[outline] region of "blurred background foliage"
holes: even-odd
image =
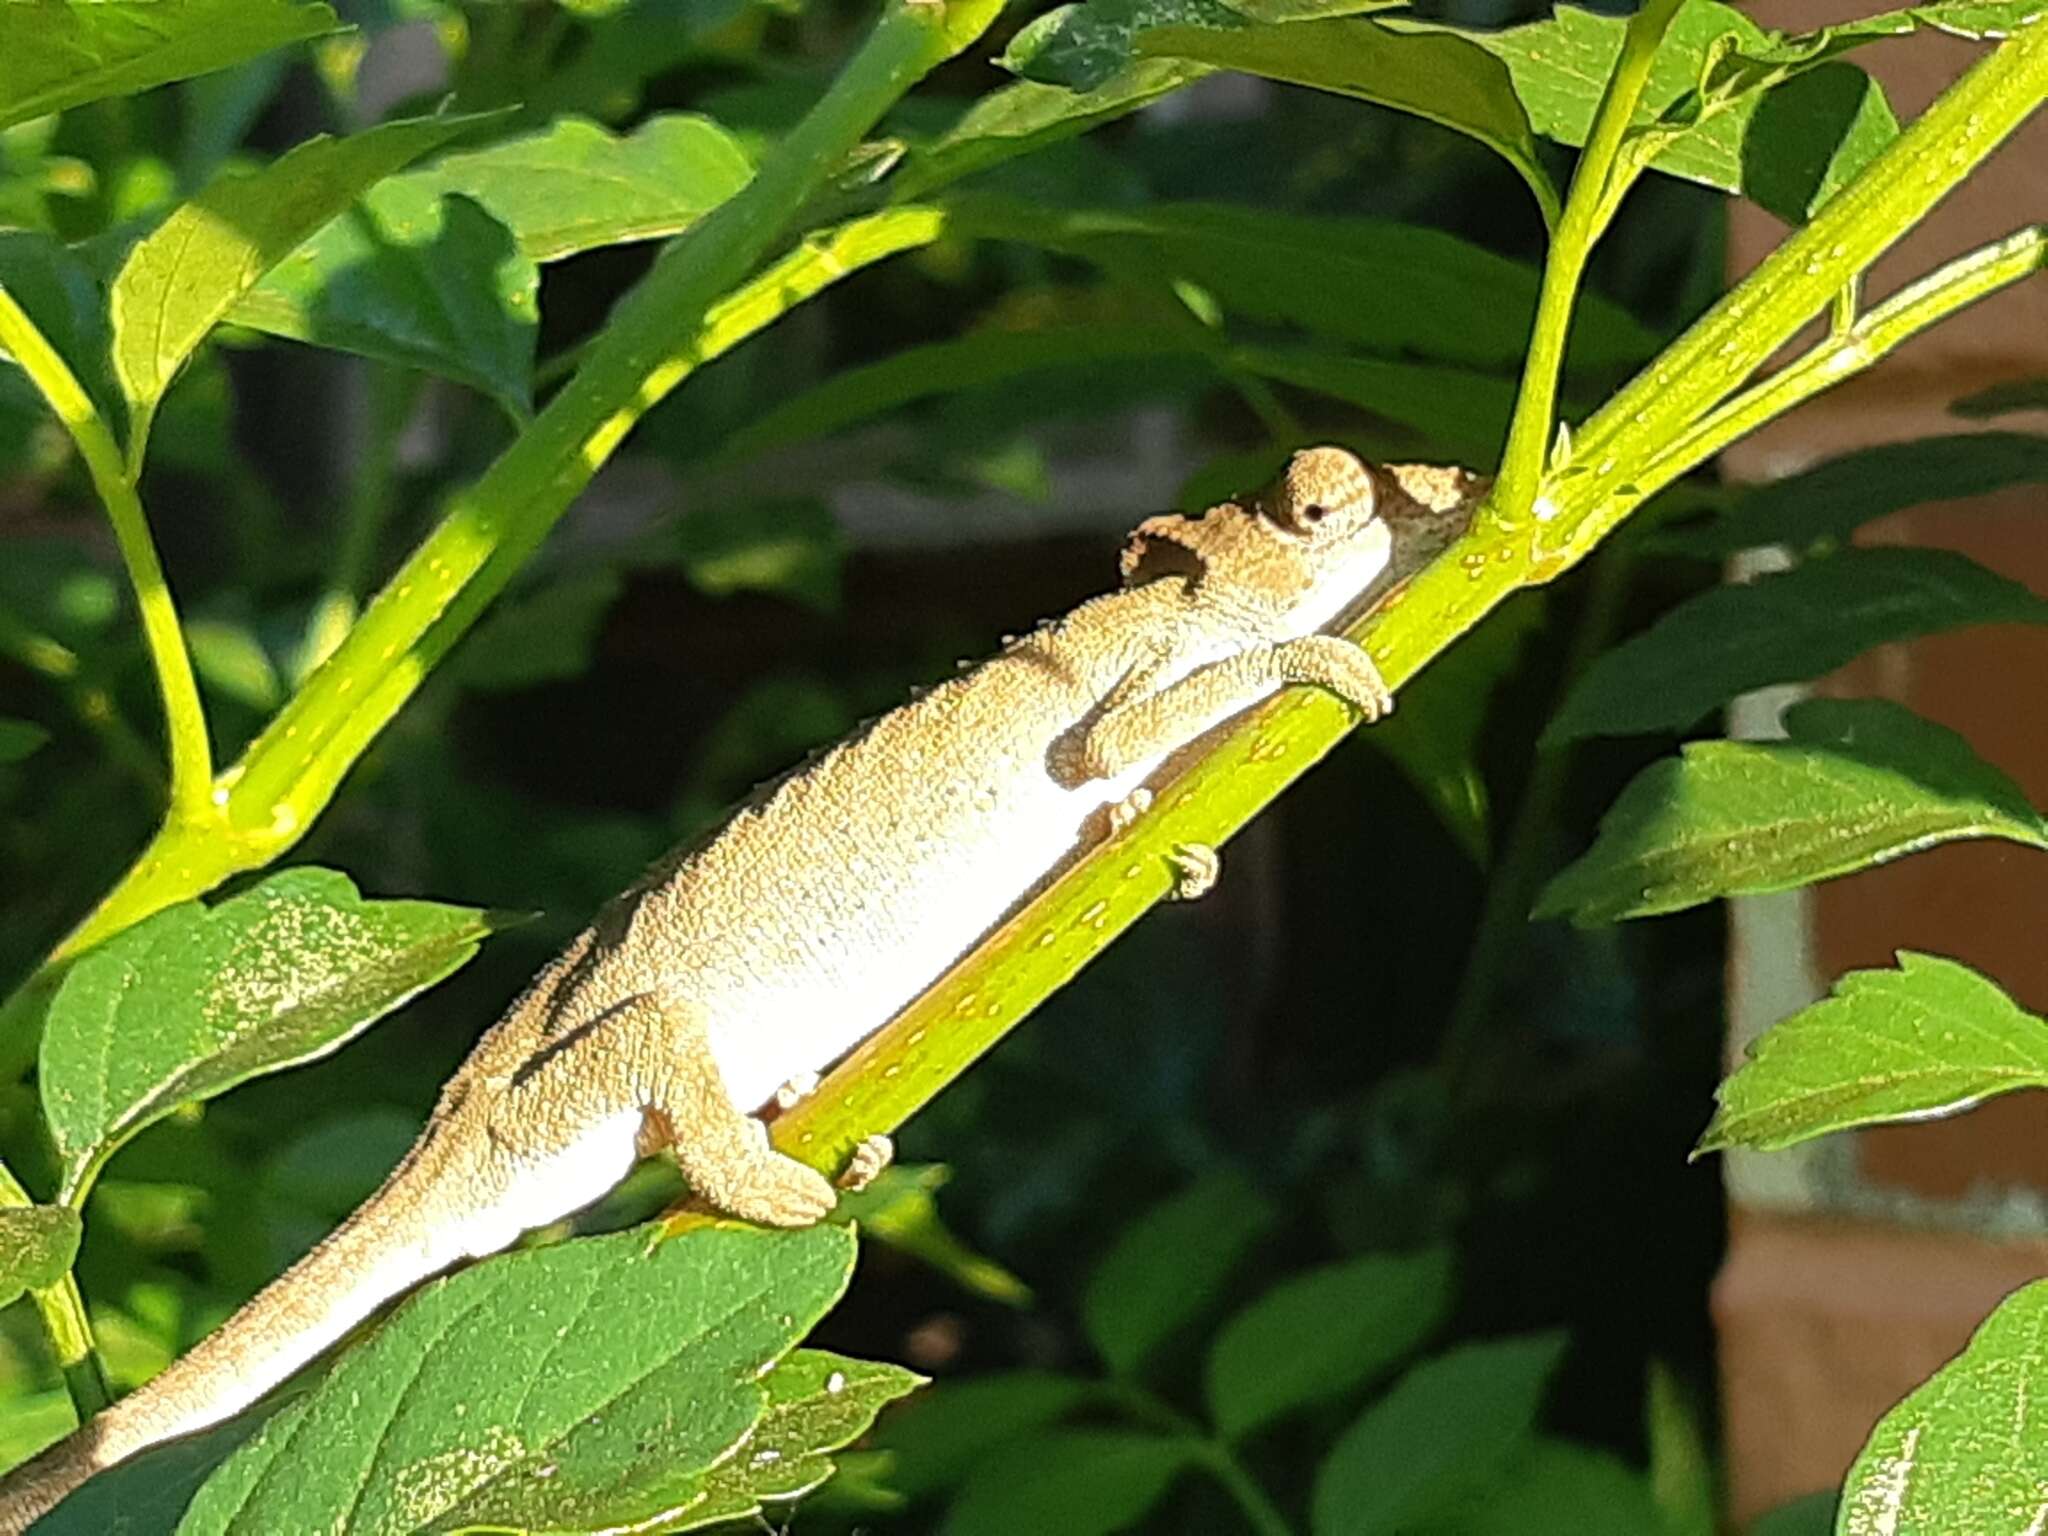
[[[1446,368],[1426,409],[1370,409],[1329,359],[1373,354],[1379,321],[1331,302],[1329,271],[1357,218],[1426,225],[1534,273],[1543,227],[1520,179],[1483,147],[1428,123],[1305,91],[1218,76],[1141,115],[995,169],[974,192],[1038,210],[1228,205],[1172,248],[1187,278],[1140,236],[1031,243],[958,237],[855,275],[698,376],[652,415],[537,561],[368,756],[295,858],[347,870],[363,890],[533,911],[459,975],[344,1052],[151,1129],[116,1159],[93,1198],[79,1276],[121,1385],[155,1372],[353,1206],[408,1142],[444,1076],[550,950],[651,857],[812,747],[1112,580],[1119,533],[1148,513],[1242,489],[1299,441],[1339,440],[1382,458],[1493,461],[1525,321],[1508,316],[1506,349],[1429,338],[1486,316],[1434,315],[1391,282],[1367,301],[1403,321],[1386,361]],[[1266,1488],[1305,1490],[1346,1425],[1400,1404],[1371,1396],[1420,1351],[1512,1398],[1500,1453],[1571,1519],[1600,1488],[1678,1531],[1710,1529],[1708,1288],[1721,1236],[1716,1172],[1686,1163],[1718,1073],[1719,909],[1591,932],[1485,909],[1501,847],[1552,868],[1665,738],[1585,743],[1564,783],[1517,817],[1573,646],[1628,628],[1710,577],[1708,564],[1624,552],[1629,578],[1589,607],[1586,575],[1512,604],[1230,848],[1220,889],[1199,904],[1156,913],[906,1131],[901,1156],[951,1172],[897,1185],[897,1242],[874,1245],[820,1344],[915,1365],[940,1386],[895,1418],[798,1528],[1079,1530],[1062,1507],[979,1509],[974,1473],[1007,1447],[1006,1481],[1137,1486],[1158,1469],[1115,1458],[1117,1426],[1209,1421],[1221,1343],[1252,1301],[1316,1280],[1290,1338],[1392,1289],[1385,1359],[1306,1393],[1283,1434],[1253,1422],[1239,1448]],[[867,0],[361,0],[338,7],[361,31],[223,73],[0,131],[0,220],[109,250],[226,165],[411,108],[512,106],[534,128],[572,112],[623,133],[666,113],[707,113],[747,148],[770,140],[816,96],[872,12]],[[168,394],[145,487],[225,761],[267,716],[345,616],[512,432],[489,393],[231,329]],[[0,369],[0,712],[48,731],[41,750],[0,765],[0,973],[24,976],[147,839],[162,795],[151,675],[91,488],[19,373]],[[1594,335],[1567,387],[1606,389],[1719,292],[1720,197],[1651,177],[1599,250]],[[543,390],[650,257],[626,244],[542,266],[536,356]],[[0,1366],[0,1452],[43,1441],[66,1414],[24,1308],[12,1311]],[[990,61],[1030,6],[936,76],[884,131],[915,144],[1007,78]],[[1146,1529],[1234,1529],[1224,1483],[1165,1470]],[[0,1154],[47,1187],[31,1090],[0,1094]],[[650,1210],[666,1188],[651,1174],[608,1204],[597,1224]],[[1152,1322],[1103,1317],[1106,1267]],[[1481,0],[1438,9],[1461,24],[1523,19]],[[1501,1525],[1479,1503],[1463,1530],[1593,1530],[1587,1523]],[[1459,1002],[1476,946],[1492,945],[1479,998]],[[1221,346],[1277,360],[1259,373],[1217,359]]]

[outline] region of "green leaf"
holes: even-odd
[[[224,1459],[258,1429],[268,1412],[259,1407],[199,1433],[164,1442],[93,1477],[32,1528],[36,1536],[173,1536],[198,1489]]]
[[[33,230],[0,230],[0,284],[26,312],[104,415],[117,397],[109,367],[106,298],[88,264],[53,237]],[[0,361],[12,362],[4,348],[0,348]],[[0,5],[0,19],[8,9]]]
[[[948,131],[928,143],[912,147],[890,182],[890,201],[902,204],[979,171],[1078,135],[1137,110],[1210,72],[1200,66],[1177,60],[1137,60],[1086,91],[1025,80],[978,97]]]
[[[1720,1528],[1717,1471],[1704,1426],[1701,1408],[1670,1368],[1657,1360],[1650,1361],[1645,1409],[1645,1429],[1649,1455],[1649,1486],[1656,1508],[1655,1527],[1667,1536],[1715,1536]],[[1648,1521],[1640,1529],[1650,1530]]]
[[[1410,1256],[1375,1255],[1306,1272],[1281,1283],[1228,1322],[1215,1339],[1207,1361],[1206,1393],[1211,1419],[1225,1438],[1237,1439],[1298,1408],[1344,1394],[1384,1373],[1414,1351],[1442,1324],[1454,1296],[1451,1255],[1441,1248]]]
[[[211,908],[192,901],[167,909],[86,953],[67,973],[50,1009],[41,1045],[40,1083],[51,1135],[63,1167],[66,1196],[82,1189],[110,1155],[136,1132],[185,1103],[215,1096],[249,1079],[328,1054],[414,995],[460,969],[501,921],[478,910],[417,901],[364,901],[342,873],[310,867],[284,871]]]
[[[1536,915],[1593,924],[1672,911],[1722,897],[1790,889],[1963,837],[1997,837],[2048,848],[2048,825],[2015,785],[1954,733],[1887,701],[1813,699],[1787,710],[1783,741],[1710,741],[1687,744],[1680,757],[1654,762],[1633,780],[1606,814],[1593,848],[1553,879],[1536,903]]]
[[[1810,1495],[1779,1507],[1758,1518],[1751,1527],[1748,1536],[1833,1536],[1837,1498],[1833,1490]]]
[[[1229,356],[1237,365],[1263,377],[1342,400],[1421,434],[1440,456],[1462,463],[1497,462],[1513,407],[1515,387],[1507,378],[1452,366],[1391,360],[1298,349],[1246,347],[1233,350]]]
[[[1721,586],[1678,605],[1649,629],[1601,655],[1586,671],[1544,733],[1548,745],[1596,735],[1620,735],[1687,728],[1711,710],[1754,688],[1816,678],[1875,646],[1975,624],[2048,621],[2048,601],[1957,553],[1938,549],[1888,547],[1848,549],[1745,584]]]
[[[539,271],[492,215],[466,196],[435,197],[422,188],[386,182],[285,259],[235,305],[228,318],[237,324],[292,339],[446,377],[482,392],[518,420],[528,415],[538,312]]]
[[[1132,1375],[1162,1342],[1205,1310],[1255,1243],[1275,1225],[1276,1215],[1268,1201],[1238,1172],[1221,1172],[1205,1178],[1133,1222],[1093,1273],[1082,1300],[1082,1320],[1092,1342],[1115,1374]]]
[[[1968,418],[1989,418],[2007,414],[2048,410],[2048,378],[2033,378],[2008,381],[1988,387],[1952,402],[1950,409],[1953,414]]]
[[[716,598],[743,591],[773,592],[825,613],[837,611],[846,537],[824,503],[799,497],[756,500],[714,499],[695,505],[677,525],[676,544],[681,562],[693,586]]]
[[[580,117],[561,118],[539,132],[440,157],[432,166],[391,178],[370,195],[371,204],[396,192],[420,207],[453,193],[474,200],[510,231],[523,255],[542,264],[594,248],[675,235],[738,191],[752,177],[752,165],[734,137],[712,120],[697,114],[671,113],[650,117],[624,137]]]
[[[765,1377],[767,1407],[759,1423],[734,1451],[701,1478],[699,1490],[680,1519],[662,1521],[663,1532],[684,1532],[761,1514],[766,1504],[790,1502],[816,1489],[834,1473],[830,1454],[865,1433],[883,1408],[917,1388],[924,1379],[899,1366],[851,1359],[824,1351],[797,1350]],[[631,1521],[644,1511],[644,1503],[627,1500],[618,1504],[616,1517],[595,1506],[580,1513],[581,1520],[595,1524],[610,1518]]]
[[[31,722],[0,716],[0,764],[18,762],[33,754],[50,739],[50,733],[42,727]]]
[[[1398,31],[1366,19],[1338,19],[1230,29],[1183,25],[1149,28],[1134,39],[1140,56],[1188,60],[1347,96],[1418,116],[1474,138],[1505,158],[1527,182],[1548,224],[1555,225],[1560,199],[1540,158],[1534,133],[1507,67],[1486,49],[1452,30]]]
[[[35,4],[0,4],[0,54],[8,63],[0,79],[0,128],[109,96],[129,95],[169,82],[209,73],[289,44],[342,29],[330,6],[287,0],[42,0]]]
[[[1839,1536],[1903,1536],[1907,1533],[2022,1533],[2040,1526],[2048,1477],[2048,1438],[2040,1434],[2039,1403],[2048,1391],[2048,1282],[2035,1282],[2009,1295],[1978,1330],[1964,1351],[1882,1419],[1845,1479],[1835,1530]]]
[[[1133,62],[1135,37],[1143,29],[1157,25],[1189,25],[1236,29],[1249,25],[1249,19],[1220,0],[1091,0],[1086,4],[1066,4],[1038,17],[1017,32],[999,61],[1002,67],[1031,80],[1080,92],[1094,91],[1121,74]]]
[[[1536,270],[1434,229],[1370,219],[1310,217],[1218,204],[1154,204],[1136,208],[1063,209],[964,195],[951,205],[949,227],[960,234],[1023,242],[1089,261],[1110,273],[1141,284],[1181,283],[1206,292],[1228,316],[1294,325],[1354,345],[1477,366],[1518,366],[1526,345],[1539,285]],[[1619,306],[1589,293],[1575,318],[1571,364],[1583,368],[1630,367],[1655,351],[1656,337]],[[1331,294],[1402,294],[1397,303],[1331,303]]]
[[[1953,960],[1901,950],[1897,969],[1851,971],[1837,981],[1832,995],[1776,1024],[1751,1045],[1748,1059],[1719,1089],[1720,1108],[1699,1143],[1700,1154],[1742,1145],[1769,1151],[1861,1124],[1945,1116],[2004,1092],[2048,1085],[2048,1022],[2022,1009],[1989,980]]]
[[[1610,1452],[1555,1439],[1539,1438],[1510,1460],[1497,1475],[1497,1485],[1442,1528],[1458,1536],[1652,1536],[1665,1530],[1644,1477]]]
[[[1316,1476],[1311,1509],[1312,1536],[1353,1536],[1359,1532],[1412,1529],[1441,1514],[1490,1480],[1529,1444],[1544,1391],[1565,1350],[1564,1336],[1552,1333],[1466,1345],[1414,1368],[1352,1424],[1325,1458]]]
[[[27,1290],[45,1288],[61,1280],[74,1262],[82,1233],[82,1225],[76,1211],[62,1206],[31,1205],[0,1208],[0,1306],[13,1302]]]
[[[1891,443],[1851,453],[1745,492],[1725,513],[1700,527],[1662,531],[1653,538],[1657,548],[1719,560],[1757,546],[1780,544],[1799,550],[1844,540],[1862,524],[1907,507],[1985,495],[2012,485],[2048,483],[2048,437],[2004,432],[1982,432]]]
[[[950,1178],[950,1169],[942,1164],[907,1165],[898,1163],[887,1168],[863,1190],[841,1194],[834,1218],[853,1221],[868,1240],[878,1241],[919,1259],[973,1294],[1011,1306],[1029,1306],[1033,1300],[1031,1289],[1013,1273],[967,1245],[946,1226],[938,1211],[934,1193]]]
[[[479,114],[395,121],[340,140],[319,135],[257,172],[218,178],[132,247],[110,290],[114,369],[134,418],[131,458],[138,462],[149,416],[177,371],[220,319],[278,262],[375,182],[487,119]]]
[[[589,668],[605,617],[624,587],[617,570],[602,568],[560,577],[533,591],[497,603],[457,652],[447,670],[458,685],[482,691],[509,691],[582,676]]]
[[[1097,1391],[1095,1383],[1046,1372],[1019,1370],[937,1385],[879,1428],[874,1444],[891,1455],[890,1485],[914,1500],[960,1483],[980,1463],[1001,1448],[1017,1443],[1067,1415]]]
[[[813,1358],[784,1385],[773,1421],[764,1377],[841,1295],[854,1264],[855,1240],[842,1227],[824,1225],[794,1232],[711,1227],[649,1249],[644,1230],[500,1256],[424,1288],[304,1397],[277,1414],[206,1483],[180,1528],[181,1536],[224,1536],[229,1530],[429,1532],[481,1527],[571,1531],[679,1516],[712,1496],[706,1475],[758,1433],[838,1432],[848,1421],[816,1403],[834,1368]],[[880,1405],[908,1376],[863,1370],[855,1418]]]
[[[1756,90],[1719,104],[1666,144],[1650,163],[1658,170],[1728,192],[1743,192],[1788,222],[1799,222],[1849,180],[1898,132],[1897,120],[1879,87],[1854,66],[1833,63],[1771,92]],[[1628,17],[1560,5],[1549,19],[1496,32],[1473,31],[1457,33],[1503,60],[1537,134],[1582,147],[1621,45]],[[1776,37],[1718,0],[1688,0],[1677,15],[1655,59],[1639,117],[1655,120],[1691,98],[1714,65],[1732,51],[1761,55]]]
[[[941,1531],[946,1536],[1104,1536],[1131,1528],[1154,1506],[1194,1456],[1190,1443],[1132,1432],[1072,1430],[1050,1432],[1008,1445],[979,1467],[953,1503]]]

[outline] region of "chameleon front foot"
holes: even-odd
[[[805,1071],[793,1076],[777,1089],[774,1095],[774,1102],[779,1111],[789,1111],[815,1091],[821,1081],[821,1075],[815,1071]]]
[[[1169,861],[1175,873],[1175,882],[1169,898],[1178,902],[1198,899],[1214,887],[1220,876],[1220,852],[1212,845],[1201,843],[1176,844]]]
[[[840,1189],[849,1193],[857,1193],[866,1188],[894,1161],[894,1141],[886,1135],[870,1135],[855,1148],[837,1182]]]

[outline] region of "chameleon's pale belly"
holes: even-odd
[[[1064,788],[1044,766],[1051,735],[992,720],[984,734],[946,737],[974,744],[948,762],[923,765],[926,789],[916,796],[892,796],[893,806],[849,803],[840,818],[794,817],[792,823],[813,828],[804,841],[745,871],[746,896],[733,900],[730,870],[724,872],[720,908],[749,930],[723,933],[679,956],[696,993],[710,1000],[710,1045],[732,1097],[742,1108],[757,1109],[794,1078],[822,1071],[916,998],[1049,877],[1101,836],[1105,808],[1119,805],[1162,766],[1166,753],[1115,778]],[[830,776],[799,791],[831,798]],[[1186,656],[1186,668],[1211,658]]]

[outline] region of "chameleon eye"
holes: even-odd
[[[1328,514],[1328,508],[1320,503],[1314,503],[1305,507],[1302,514],[1306,521],[1312,524],[1321,522]]]

